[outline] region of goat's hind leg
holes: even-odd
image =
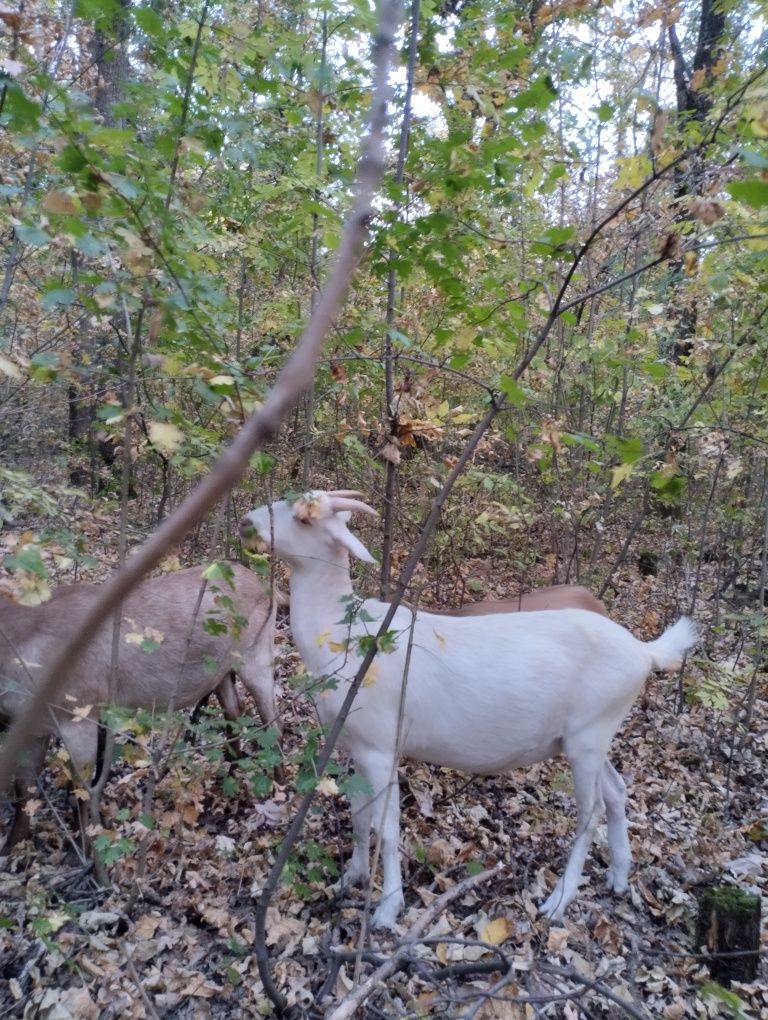
[[[355,762],[356,774],[369,783],[370,791],[352,798],[352,816],[355,844],[351,860],[342,880],[342,886],[369,880],[371,829],[375,829],[380,839],[383,876],[381,900],[372,918],[373,927],[392,928],[404,902],[400,866],[399,845],[400,811],[396,763],[389,755],[369,755],[363,761],[359,755]]]
[[[623,779],[610,762],[606,760],[600,776],[600,788],[606,811],[610,862],[606,879],[608,888],[617,893],[624,893],[628,887],[628,877],[631,864],[631,850],[628,833],[628,824],[626,816],[626,787]]]
[[[580,748],[574,750],[566,749],[573,773],[574,791],[577,807],[577,834],[565,869],[550,895],[541,906],[541,912],[552,920],[561,920],[565,910],[577,894],[586,856],[592,842],[602,803],[600,791],[600,780],[605,754]]]

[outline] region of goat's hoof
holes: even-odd
[[[628,889],[628,879],[626,875],[617,874],[612,867],[609,867],[606,876],[606,885],[608,889],[618,895],[625,893]]]
[[[339,891],[344,891],[354,887],[359,887],[364,886],[368,883],[369,877],[368,873],[360,871],[347,869],[343,872],[338,884]]]
[[[551,921],[557,921],[561,920],[569,901],[565,899],[562,887],[558,883],[553,891],[547,899],[539,907],[540,913],[546,917]]]
[[[371,926],[374,928],[392,930],[395,928],[397,918],[404,906],[404,898],[402,892],[399,890],[388,895],[383,895],[379,904],[372,917]]]

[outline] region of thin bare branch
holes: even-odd
[[[504,866],[500,863],[493,867],[463,880],[435,899],[409,930],[407,934],[390,958],[375,971],[328,1014],[326,1020],[349,1020],[381,982],[398,969],[402,958],[407,955],[414,944],[419,941],[422,934],[451,903],[471,890],[495,877]]]

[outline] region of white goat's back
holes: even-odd
[[[548,610],[539,612],[455,618],[418,612],[406,688],[401,753],[405,756],[471,772],[492,773],[540,761],[562,751],[568,736],[597,727],[606,746],[653,666],[653,657],[647,646],[607,618],[585,610]],[[382,656],[360,692],[345,727],[346,741],[353,748],[367,739],[363,728],[377,718],[377,740],[386,745],[388,730],[394,743],[398,719],[399,689],[404,672],[411,613],[401,609],[391,627],[399,633],[397,652]],[[315,650],[301,649],[304,659],[314,659],[312,670],[352,678],[359,660],[341,653],[323,652],[314,639]],[[335,718],[346,684],[340,684],[338,690],[319,698],[318,706],[323,718]],[[375,621],[382,619],[387,606],[372,600],[363,605]],[[376,621],[366,625],[366,630],[376,631]]]

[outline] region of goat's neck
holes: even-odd
[[[324,559],[308,559],[292,564],[290,591],[290,613],[295,641],[306,666],[313,672],[322,671],[327,654],[323,649],[331,635],[336,636],[340,628],[339,623],[344,617],[347,604],[344,600],[353,593],[349,567],[349,557],[347,551],[340,549]]]

